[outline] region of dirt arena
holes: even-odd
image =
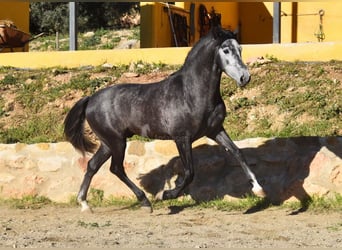
[[[151,214],[141,209],[135,210],[128,208],[115,207],[95,208],[93,213],[81,213],[79,208],[65,208],[49,206],[38,209],[15,209],[1,206],[0,221],[0,247],[12,247],[17,248],[30,247],[42,247],[46,248],[55,247],[67,248],[102,247],[126,247],[133,248],[138,247],[185,248],[238,247],[270,247],[274,248],[291,247],[342,247],[342,214],[337,212],[322,212],[316,213],[308,211],[297,215],[288,215],[292,212],[285,208],[273,207],[251,214],[245,214],[239,211],[227,212],[217,210],[213,208],[201,208],[197,207],[185,208],[163,208],[157,209]]]

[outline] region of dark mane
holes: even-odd
[[[217,46],[218,46],[224,41],[228,39],[236,39],[236,37],[234,33],[229,30],[225,30],[223,29],[219,26],[213,26],[207,34],[199,40],[189,52],[185,60],[184,66],[185,64],[186,66],[186,62],[193,59],[196,55],[196,58],[199,54],[203,53],[203,49],[211,48],[213,49]],[[211,46],[211,43],[215,43],[215,46]]]

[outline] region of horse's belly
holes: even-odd
[[[148,138],[153,139],[167,140],[173,138],[165,130],[159,127],[157,128],[152,124],[146,123],[142,125],[140,125],[130,126],[129,130],[131,135],[137,135]]]

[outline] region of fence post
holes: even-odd
[[[75,2],[69,2],[69,50],[77,50],[77,32],[78,34],[77,27],[77,3]]]
[[[281,39],[281,3],[279,2],[274,2],[273,5],[273,43],[280,43]]]

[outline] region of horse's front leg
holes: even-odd
[[[193,161],[192,154],[191,142],[190,137],[182,137],[182,138],[175,140],[176,145],[179,152],[180,156],[184,169],[184,176],[183,181],[174,188],[175,189],[169,190],[163,190],[159,192],[156,196],[157,201],[158,200],[164,200],[177,198],[184,189],[187,186],[192,182],[194,175]]]
[[[230,138],[224,129],[222,128],[218,134],[213,138],[217,143],[221,145],[228,151],[228,150],[232,152],[234,156],[238,161],[247,177],[250,181],[253,187],[252,188],[252,192],[256,195],[260,197],[265,197],[265,194],[263,189],[258,182],[254,174],[250,169],[241,151],[234,143]]]

